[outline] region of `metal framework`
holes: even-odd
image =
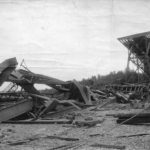
[[[137,68],[136,71],[140,71],[146,73],[149,77],[150,75],[150,50],[149,52],[150,46],[150,32],[143,32],[145,33],[136,34],[124,37],[118,38],[118,39],[128,50],[128,55],[127,70],[129,70],[129,67],[131,61]]]

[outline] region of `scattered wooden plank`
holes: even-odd
[[[103,122],[104,120],[104,118],[100,120],[98,120],[84,121],[76,121],[73,123],[80,127],[87,126],[88,127],[92,127],[97,125],[98,124]]]
[[[30,141],[26,140],[28,141],[21,141],[11,142],[7,144],[13,146],[22,145],[28,143]]]
[[[150,123],[137,123],[135,124],[133,125],[139,125],[150,126]]]
[[[65,137],[53,136],[49,136],[49,135],[44,138],[55,139],[56,139],[68,141],[79,141],[79,139],[77,138],[73,138]]]
[[[80,143],[70,143],[72,144],[67,144],[59,146],[53,148],[47,149],[50,150],[55,150],[59,149],[64,150],[69,150],[73,148],[73,149],[76,148],[77,148],[83,145],[79,144]]]
[[[106,93],[105,92],[98,90],[93,90],[91,91],[100,95],[104,95],[105,97]]]
[[[8,143],[7,144],[12,146],[21,145],[34,141],[40,138],[36,136],[31,136],[33,137],[29,137],[21,140],[15,141],[8,141]]]
[[[43,120],[29,121],[24,120],[20,121],[4,121],[1,123],[5,123],[18,124],[69,124],[72,122],[70,120],[66,119],[59,119],[57,120]]]
[[[23,100],[14,104],[12,104],[4,108],[0,109],[0,122],[6,121],[10,119],[14,118],[20,115],[28,112],[32,110],[33,106],[33,102],[30,100]]]
[[[55,110],[55,108],[59,105],[71,105],[75,107],[76,109],[81,110],[81,109],[77,104],[81,105],[79,104],[81,103],[78,103],[74,100],[59,100],[55,99],[38,115],[40,116],[44,115],[51,111]]]
[[[26,138],[21,140],[15,141],[11,141],[6,144],[13,146],[26,144],[33,141],[45,138],[46,140],[47,138],[50,139],[64,140],[67,141],[79,141],[79,139],[77,138],[61,137],[59,136],[43,135],[44,136],[38,135],[34,135],[34,136]]]
[[[124,118],[129,118],[137,114],[137,113],[125,113],[127,114],[123,113],[120,113],[116,114],[112,114],[113,117]],[[146,117],[150,117],[150,112],[144,112],[137,115],[137,117],[145,118]],[[110,114],[109,114],[110,116],[112,115]]]
[[[109,100],[99,106],[97,106],[89,111],[101,111],[100,107],[101,108],[105,107],[105,106],[110,104],[116,101],[116,98],[114,97],[112,97],[108,99]]]
[[[52,119],[49,117],[53,117],[64,113],[67,112],[74,110],[75,110],[77,109],[73,106],[68,106],[68,107],[61,110],[56,111],[54,112],[50,112],[43,116],[45,117],[40,119],[44,120],[42,119],[47,120]]]
[[[89,135],[90,137],[103,136],[105,135],[103,134],[102,134],[96,133],[98,134],[93,134]]]
[[[141,136],[150,135],[150,133],[141,133],[137,134],[133,134],[129,135],[118,136],[115,138],[125,138],[130,137]]]
[[[126,97],[123,93],[119,92],[110,91],[112,94],[116,96],[116,98],[120,101],[118,102],[127,103],[129,102],[129,97]]]
[[[125,150],[126,147],[124,146],[114,145],[100,144],[96,143],[89,146],[94,147],[105,148],[112,149],[116,149]]]
[[[67,125],[62,125],[62,127],[68,127],[71,128],[69,127],[76,128],[77,128],[77,126],[72,124],[65,124]]]
[[[147,118],[134,117],[136,118],[133,118],[129,120],[126,119],[130,119],[128,118],[121,118],[117,119],[117,123],[121,123],[125,121],[126,120],[128,120],[123,124],[131,124],[135,125],[133,124],[144,123],[150,123],[150,118],[145,117]]]
[[[47,149],[50,150],[55,150],[64,148],[67,149],[65,148],[69,148],[73,145],[71,144],[67,144],[59,146],[53,148]]]

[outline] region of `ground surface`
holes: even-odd
[[[90,146],[93,143],[113,145],[121,145],[126,146],[126,150],[150,150],[150,135],[141,136],[133,137],[117,138],[117,136],[132,134],[143,133],[150,133],[150,126],[146,126],[124,125],[120,125],[116,124],[116,119],[112,117],[105,115],[108,114],[122,112],[128,112],[135,111],[137,112],[141,110],[135,110],[131,109],[124,105],[117,106],[117,104],[112,107],[104,108],[100,110],[96,111],[90,111],[89,109],[85,109],[80,111],[75,111],[76,119],[81,120],[85,119],[90,117],[94,119],[100,119],[104,118],[104,122],[100,123],[93,127],[78,127],[67,125],[61,124],[32,124],[34,125],[28,124],[0,124],[0,150],[51,150],[59,146],[67,144],[72,144],[76,143],[76,147],[71,148],[73,149],[82,150],[96,150],[100,149],[102,150],[106,150],[109,148],[94,148]],[[68,141],[57,139],[53,139],[45,138],[43,137],[47,135],[55,135],[65,137],[80,138],[79,142]],[[31,137],[35,137],[35,140],[29,141],[25,143],[21,143],[17,145],[10,145],[9,143],[15,142],[21,140]],[[63,114],[56,118],[64,118],[69,114]],[[100,135],[90,137],[94,134],[98,134]],[[72,149],[68,147],[63,149]],[[62,150],[63,148],[58,149]],[[68,112],[71,113],[73,112]]]

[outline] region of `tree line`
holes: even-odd
[[[124,84],[128,83],[132,84],[139,83],[143,83],[148,82],[148,80],[147,76],[143,73],[138,73],[133,70],[129,70],[131,71],[122,71],[114,72],[116,71],[111,72],[107,75],[102,75],[98,74],[97,76],[93,76],[89,78],[85,79],[83,79],[79,82],[83,85],[88,86],[94,89],[102,89],[105,85],[114,84]]]

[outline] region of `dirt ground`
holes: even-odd
[[[88,118],[92,118],[98,120],[104,119],[104,121],[92,127],[84,127],[86,126],[78,127],[73,125],[57,124],[0,124],[0,150],[48,150],[57,149],[55,148],[66,144],[71,145],[77,145],[71,148],[67,147],[58,148],[59,150],[66,149],[75,150],[73,149],[82,150],[106,150],[111,148],[101,148],[103,147],[97,148],[92,147],[89,145],[96,143],[101,144],[116,145],[125,146],[127,150],[150,150],[150,135],[131,137],[117,138],[117,136],[133,134],[144,133],[150,133],[150,126],[130,125],[118,125],[115,118],[110,116],[106,116],[106,114],[109,114],[121,112],[127,113],[133,111],[137,112],[141,110],[135,109],[131,109],[124,105],[119,105],[117,104],[112,106],[95,111],[91,111],[90,109],[86,109],[78,111],[73,111],[63,114],[56,116],[58,118],[64,118],[73,113],[76,115],[76,120],[82,120]],[[79,138],[79,141],[70,141],[55,139],[43,138],[48,135],[53,135],[62,137]],[[36,140],[24,142],[26,143],[13,144],[9,144],[11,143],[29,138],[31,137]],[[95,135],[96,136],[90,136]]]

